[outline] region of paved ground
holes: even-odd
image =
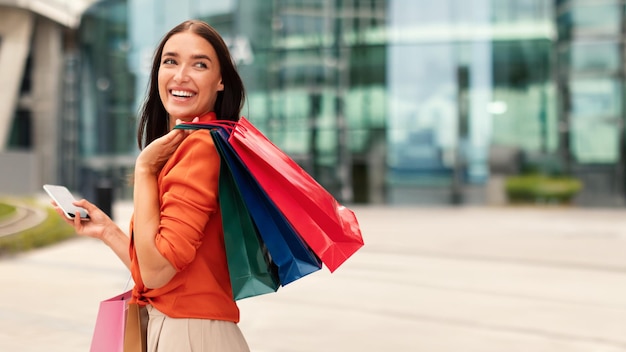
[[[504,351],[605,352],[626,351],[626,209],[620,209],[444,208],[355,208],[367,245],[332,275],[326,269],[280,289],[277,293],[240,301],[242,316],[241,328],[254,352],[356,351],[500,352]],[[92,239],[77,239],[19,256],[0,260],[0,351],[59,351],[68,352],[88,350],[99,301],[123,291],[129,274],[107,248]],[[124,204],[115,206],[116,219],[125,226],[130,209]]]

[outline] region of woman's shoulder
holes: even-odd
[[[215,149],[213,138],[209,130],[203,129],[199,129],[201,130],[196,130],[190,133],[180,145],[178,149],[189,150],[202,150],[207,149],[210,151]]]
[[[202,168],[204,163],[213,163],[217,160],[219,160],[219,155],[213,141],[210,131],[206,130],[198,130],[192,132],[178,147],[177,149],[164,166],[164,170],[177,169],[178,165],[184,168],[192,167],[197,168]]]
[[[213,162],[216,158],[219,159],[219,155],[209,130],[198,130],[192,132],[179,146],[173,156],[171,157],[177,160],[175,163],[180,163],[187,159],[190,162]]]

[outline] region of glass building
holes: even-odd
[[[80,53],[75,62],[67,61],[66,70],[80,76],[80,100],[75,107],[80,137],[77,147],[76,168],[83,187],[91,188],[100,181],[114,181],[116,197],[130,197],[130,187],[126,181],[137,152],[135,137],[137,113],[145,95],[153,52],[161,37],[173,26],[191,17],[204,20],[216,28],[228,42],[247,89],[247,102],[243,113],[342,202],[408,204],[490,203],[489,184],[494,178],[494,163],[517,164],[520,159],[499,156],[509,149],[524,155],[523,164],[515,167],[574,173],[591,182],[600,175],[611,180],[608,188],[602,179],[595,183],[607,194],[619,190],[616,198],[623,199],[622,144],[622,97],[623,67],[621,40],[623,7],[622,1],[464,0],[249,0],[210,2],[199,0],[107,0],[96,3],[85,13],[78,33]],[[616,200],[582,196],[582,202],[607,204]]]
[[[554,152],[557,144],[555,129],[554,89],[550,79],[553,30],[551,4],[542,0],[510,1],[475,0],[471,1],[454,0],[435,2],[426,0],[412,1],[388,1],[386,88],[388,99],[386,113],[388,145],[387,182],[391,201],[411,202],[416,199],[429,199],[438,204],[448,199],[453,202],[489,202],[486,186],[490,177],[490,156],[493,150],[504,148],[519,148],[531,159]]]
[[[579,200],[585,204],[604,205],[624,205],[624,164],[625,160],[624,129],[625,114],[624,109],[624,80],[625,68],[624,45],[626,26],[624,19],[626,12],[625,2],[618,0],[583,0],[573,1],[557,0],[556,5],[556,20],[558,31],[558,39],[556,45],[556,54],[559,68],[556,76],[558,85],[561,134],[561,154],[569,171],[584,180],[586,191]]]

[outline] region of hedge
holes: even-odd
[[[0,256],[29,250],[53,244],[71,237],[76,236],[73,228],[64,222],[58,214],[50,207],[45,208],[47,216],[42,222],[30,228],[25,229],[17,233],[5,235],[0,237]],[[0,202],[0,220],[15,211],[15,207],[7,202]],[[39,207],[33,202],[32,207]]]
[[[571,177],[563,176],[526,175],[507,177],[506,184],[506,193],[510,202],[515,203],[553,203],[564,204],[571,203],[572,199],[582,190],[583,186],[579,180]]]

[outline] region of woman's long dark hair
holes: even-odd
[[[156,50],[153,60],[148,93],[141,110],[141,117],[138,129],[137,138],[138,147],[142,149],[156,139],[169,132],[169,117],[159,96],[158,76],[163,49],[166,42],[175,34],[187,31],[192,32],[204,38],[215,49],[221,70],[222,82],[225,90],[218,92],[214,108],[217,118],[224,120],[238,121],[245,99],[245,92],[243,83],[237,71],[227,46],[217,31],[205,22],[194,20],[190,20],[177,25],[164,36]]]

